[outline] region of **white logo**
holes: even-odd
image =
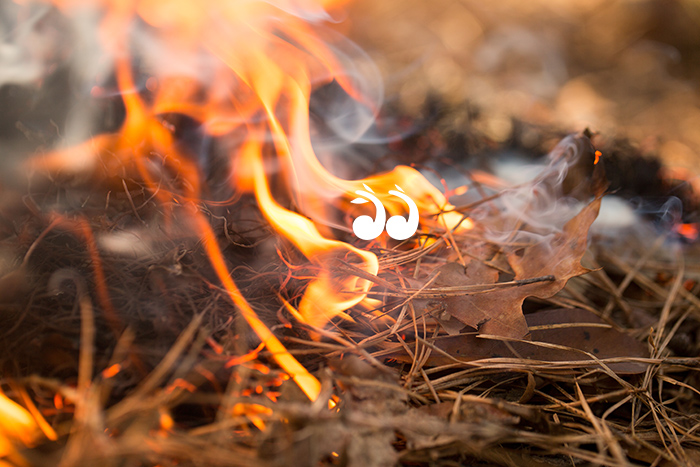
[[[419,216],[417,206],[413,200],[405,194],[403,189],[397,185],[395,185],[399,191],[392,190],[387,193],[401,198],[409,206],[409,214],[408,219],[400,215],[396,215],[386,220],[386,212],[384,207],[371,189],[365,183],[363,185],[367,191],[357,190],[355,193],[366,198],[357,198],[351,201],[353,204],[362,204],[370,201],[374,204],[376,211],[376,216],[374,220],[369,216],[363,215],[356,218],[353,223],[353,231],[357,237],[363,240],[371,240],[377,238],[382,232],[386,226],[386,230],[389,236],[396,240],[404,240],[410,237],[416,232],[419,222]]]

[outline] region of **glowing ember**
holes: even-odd
[[[263,406],[259,404],[247,404],[240,403],[233,405],[232,414],[236,416],[245,415],[258,429],[263,430],[265,429],[265,423],[262,416],[268,416],[272,414],[272,410],[268,407]]]
[[[696,223],[687,223],[683,224],[678,224],[675,228],[676,232],[687,240],[694,241],[698,239],[700,235],[700,228],[699,230],[700,225]]]
[[[119,364],[114,364],[103,370],[102,375],[105,379],[108,379],[113,377],[117,375],[121,369],[121,365]]]

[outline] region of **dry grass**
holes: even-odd
[[[19,252],[23,294],[5,284],[2,312],[7,323],[0,338],[5,375],[2,391],[47,422],[30,446],[3,461],[10,465],[62,466],[183,465],[494,465],[514,466],[605,465],[694,466],[700,461],[700,409],[698,341],[700,305],[696,248],[661,235],[657,240],[630,236],[625,249],[613,251],[595,240],[586,260],[596,271],[572,280],[555,297],[527,301],[527,311],[566,307],[591,311],[602,321],[585,325],[631,335],[649,349],[642,357],[619,345],[615,354],[599,358],[573,342],[565,345],[480,335],[479,339],[504,341],[511,355],[469,359],[469,347],[458,355],[441,345],[445,333],[422,303],[454,295],[486,294],[522,283],[506,280],[496,286],[435,287],[430,279],[416,283],[448,260],[472,260],[488,250],[495,259],[503,246],[479,237],[478,231],[431,232],[436,241],[428,246],[417,243],[375,248],[381,263],[375,297],[383,301],[378,310],[352,309],[353,322],[340,321],[325,329],[311,329],[293,321],[281,299],[295,304],[315,269],[285,242],[272,236],[249,199],[240,199],[233,208],[202,206],[216,228],[234,278],[253,307],[284,341],[293,354],[323,382],[322,397],[310,403],[288,377],[279,371],[223,295],[196,238],[186,234],[153,240],[164,211],[177,220],[179,206],[160,206],[132,180],[105,208],[104,193],[92,191],[83,204],[62,213],[70,222],[61,223],[38,207],[66,187],[49,184],[29,198],[14,224],[5,222],[4,248]],[[95,239],[114,232],[130,232],[150,247],[146,255],[115,254]],[[534,346],[552,353],[574,348],[571,359],[532,359],[519,353]],[[339,273],[364,275],[350,263],[337,263]],[[531,327],[532,331],[581,326],[565,324]],[[482,202],[461,207],[466,215]],[[326,403],[331,397],[338,404],[331,410]],[[491,262],[507,272],[507,263]],[[464,245],[457,256],[452,245]]]

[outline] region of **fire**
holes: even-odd
[[[254,195],[265,219],[277,232],[307,258],[319,273],[310,279],[296,307],[281,299],[297,320],[320,330],[335,318],[351,320],[354,306],[373,307],[379,302],[367,296],[373,284],[367,277],[378,274],[378,257],[337,237],[329,227],[347,227],[347,214],[354,192],[364,184],[372,187],[390,215],[406,215],[406,205],[387,193],[399,184],[417,205],[422,226],[451,235],[452,231],[471,228],[471,221],[455,211],[443,194],[416,170],[405,166],[361,180],[345,180],[331,174],[318,159],[312,143],[309,104],[313,90],[334,81],[368,115],[376,114],[380,103],[364,93],[361,81],[343,68],[343,59],[313,24],[332,18],[325,12],[338,7],[341,2],[330,0],[225,1],[221,0],[51,0],[67,17],[82,9],[100,10],[99,39],[107,60],[112,60],[118,89],[125,108],[125,117],[118,132],[96,136],[80,145],[42,155],[30,161],[34,170],[85,177],[119,176],[140,179],[162,206],[165,233],[169,231],[175,209],[188,220],[231,302],[274,359],[312,401],[321,394],[321,384],[282,344],[248,301],[231,276],[230,269],[210,220],[199,207],[208,203],[225,204],[244,194]],[[165,116],[169,114],[180,114],[200,123],[206,137],[232,140],[228,147],[231,194],[229,200],[209,200],[202,161],[181,148]],[[17,433],[37,431],[35,419],[5,397],[0,400],[0,417],[22,428]],[[97,275],[101,273],[98,247],[86,222],[71,221],[87,244]],[[132,32],[139,26],[152,47],[159,47],[160,55],[144,49],[137,58],[146,64],[137,71]],[[263,430],[266,407],[242,404],[234,407],[233,414],[246,413],[255,425]],[[113,322],[116,318],[103,276],[99,276],[98,298]],[[343,261],[365,272],[363,278],[335,267]],[[246,356],[230,360],[228,367],[257,358],[260,347]],[[122,368],[117,363],[102,371],[103,378],[114,378]],[[159,422],[165,431],[173,428],[173,420],[165,413]],[[94,85],[92,95],[100,95],[102,88]],[[387,235],[376,240],[387,247]],[[224,351],[211,341],[217,354]],[[422,237],[422,245],[435,240]]]
[[[40,425],[32,415],[31,411],[24,408],[0,392],[0,458],[1,459],[14,453],[13,442],[19,441],[27,445],[32,445],[40,438]],[[0,466],[3,462],[0,460]]]

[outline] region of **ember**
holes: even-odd
[[[0,465],[376,465],[481,462],[508,466],[581,461],[604,465],[693,463],[697,412],[697,270],[682,260],[698,237],[697,222],[674,218],[674,236],[641,218],[624,251],[612,252],[605,247],[624,233],[594,227],[609,186],[605,171],[617,161],[609,140],[582,128],[548,147],[549,155],[532,163],[495,157],[482,167],[448,151],[454,135],[413,116],[399,119],[383,106],[383,90],[377,64],[339,32],[345,1],[46,0],[14,3],[6,9],[45,41],[46,50],[26,39],[28,65],[1,83],[23,79],[39,92],[61,71],[71,75],[61,90],[72,98],[55,133],[12,167],[17,176],[3,185],[0,209],[0,306],[7,323],[3,332],[0,407]],[[517,123],[501,117],[480,128],[469,116],[460,131],[477,141],[482,155],[501,148]],[[20,119],[14,126],[30,139],[40,138]],[[525,148],[513,135],[511,147]]]

